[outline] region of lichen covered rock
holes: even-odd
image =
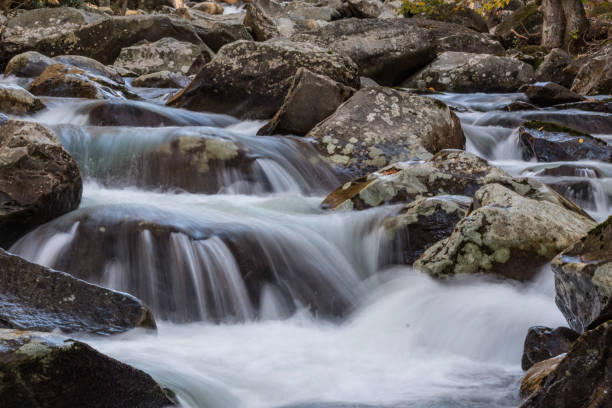
[[[592,328],[599,323],[612,318],[612,216],[606,221],[593,229],[579,241],[559,255],[553,260],[552,265],[555,274],[556,302],[572,328],[579,332]]]
[[[391,163],[413,159],[427,159],[442,149],[463,148],[465,141],[458,118],[443,102],[414,94],[383,87],[370,87],[361,90],[354,95],[332,115],[312,129],[307,136],[315,139],[319,150],[334,166],[346,174],[346,177],[356,179],[386,166]]]

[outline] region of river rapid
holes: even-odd
[[[444,408],[459,407],[516,407],[522,370],[519,366],[526,329],[535,325],[555,327],[567,324],[555,304],[551,269],[545,266],[535,282],[519,283],[476,277],[436,281],[408,267],[389,265],[390,251],[379,222],[391,210],[388,206],[360,212],[327,212],[318,207],[324,196],[339,185],[336,176],[317,159],[316,151],[303,138],[255,136],[263,122],[242,122],[230,117],[165,108],[162,103],[170,92],[133,88],[149,102],[130,102],[173,119],[173,127],[95,126],[90,113],[98,102],[44,97],[48,109],[28,119],[49,125],[79,164],[85,181],[82,207],[30,232],[10,249],[31,261],[72,273],[102,285],[135,294],[152,308],[159,324],[157,334],[137,330],[114,337],[84,339],[96,349],[151,374],[158,382],[174,391],[183,407],[361,408],[378,407]],[[563,189],[599,221],[612,212],[612,165],[595,162],[567,162],[580,170],[571,176],[541,176],[544,169],[558,164],[522,161],[518,146],[518,126],[524,119],[550,115],[572,125],[612,129],[612,115],[571,110],[505,112],[502,107],[525,96],[521,94],[443,94],[435,96],[456,109],[468,141],[466,148],[513,174],[534,177]],[[247,147],[255,159],[248,173],[232,168],[217,171],[213,191],[205,194],[171,186],[174,178],[162,187],[150,184],[150,167],[129,164],[134,157],[184,135],[216,140],[231,140]],[[255,289],[240,274],[244,259],[260,262],[267,274],[255,300],[248,294]],[[114,231],[114,242],[100,251],[97,232]],[[132,223],[149,223],[164,232],[133,232]],[[236,257],[233,244],[243,249],[243,258]],[[595,134],[612,144],[612,134]],[[340,315],[328,311],[343,310]]]

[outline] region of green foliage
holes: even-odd
[[[482,0],[478,2],[471,0],[403,0],[402,13],[406,16],[412,16],[420,14],[425,14],[442,20],[450,14],[466,8],[470,8],[483,15],[495,10],[500,9],[508,5],[511,0]]]

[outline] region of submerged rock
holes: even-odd
[[[240,41],[224,46],[210,63],[205,66],[190,85],[177,94],[169,101],[167,105],[195,110],[230,114],[237,117],[257,119],[268,119],[274,115],[281,106],[298,68],[305,68],[316,74],[324,75],[335,81],[354,88],[359,88],[359,77],[357,68],[351,60],[313,45],[304,43],[297,43],[281,39],[261,43],[250,41]]]
[[[149,74],[161,71],[177,72],[186,75],[197,74],[202,68],[212,57],[212,53],[202,52],[201,48],[191,43],[179,41],[172,38],[167,37],[154,42],[146,42],[123,48],[114,63],[114,66],[131,71],[139,75]]]
[[[548,366],[547,370],[542,370],[536,385],[532,387],[521,387],[521,395],[526,399],[520,408],[546,408],[607,407],[612,405],[612,375],[610,371],[612,364],[612,355],[611,351],[612,339],[612,321],[608,321],[585,333],[578,338],[565,356],[561,356],[536,364],[527,375],[534,373],[539,367]]]
[[[585,99],[583,96],[579,95],[560,85],[552,82],[547,82],[545,83],[537,83],[528,87],[525,92],[530,101],[541,106],[549,106],[559,104],[577,102],[583,101]]]
[[[402,202],[410,202],[421,198],[447,194],[458,195],[472,197],[476,191],[490,180],[511,180],[510,176],[499,168],[489,165],[487,161],[473,154],[458,150],[443,150],[424,162],[398,162],[357,180],[349,182],[334,191],[326,197],[322,204],[323,208],[344,208],[361,210],[381,205]]]
[[[552,261],[552,267],[555,275],[556,303],[573,329],[579,332],[593,328],[598,324],[612,318],[612,216],[606,221],[590,231],[579,241],[559,255]]]
[[[318,75],[304,68],[300,68],[296,74],[282,106],[273,118],[262,128],[258,131],[259,135],[283,134],[306,135],[315,125],[334,113],[339,106],[356,92],[353,88],[346,86],[323,75]]]
[[[608,44],[596,53],[587,57],[580,68],[572,86],[572,91],[582,95],[612,94],[612,44]]]
[[[24,89],[19,87],[0,84],[0,111],[8,114],[21,116],[39,111],[45,108],[45,106],[40,99],[37,98],[29,92]]]
[[[428,66],[404,82],[402,86],[410,88],[424,89],[433,88],[438,91],[459,92],[513,92],[518,90],[522,85],[533,82],[534,76],[533,67],[517,59],[490,55],[459,52],[444,52]]]
[[[0,249],[0,327],[24,330],[49,331],[58,330],[68,333],[76,332],[106,335],[120,333],[136,327],[155,329],[156,325],[151,311],[137,299],[129,295],[100,287],[75,278],[66,273],[53,270],[34,264]]]
[[[539,326],[529,328],[524,344],[524,349],[521,364],[523,370],[528,370],[535,364],[540,362],[557,356],[566,353],[570,348],[573,342],[579,337],[578,333],[566,327],[560,327],[555,329]]]
[[[587,134],[562,126],[540,121],[529,121],[521,126],[519,130],[519,138],[523,159],[528,161],[535,157],[538,161],[545,162],[589,160],[598,160],[606,162],[612,162],[612,147],[602,140]]]
[[[463,148],[465,141],[458,118],[444,103],[433,99],[384,87],[370,87],[358,91],[332,115],[312,129],[307,136],[315,139],[320,152],[327,157],[329,162],[346,174],[348,178],[358,178],[392,163],[416,158],[426,159],[443,149],[452,148]]]
[[[428,249],[415,263],[415,267],[435,277],[445,277],[458,274],[493,273],[517,280],[527,280],[533,278],[538,269],[586,233],[595,223],[585,214],[563,205],[569,203],[551,190],[545,191],[545,186],[541,184],[539,190],[529,192],[512,190],[500,184],[494,183],[486,185],[476,192],[471,210],[465,218],[459,222],[450,237],[437,243]]]
[[[78,207],[81,199],[82,182],[77,164],[63,148],[52,132],[40,124],[11,120],[0,127],[0,231],[0,247],[7,248],[15,241],[31,229]]]
[[[162,88],[182,88],[189,84],[189,78],[179,73],[167,71],[162,71],[153,73],[142,75],[134,79],[131,86],[139,87]]]
[[[162,408],[176,405],[164,389],[145,373],[102,354],[95,350],[87,344],[58,335],[38,332],[0,329],[0,390],[0,406],[7,407],[79,407],[104,408],[108,407],[125,408]]]
[[[440,240],[447,238],[452,232],[456,225],[466,214],[471,201],[470,197],[441,195],[417,200],[401,207],[397,214],[384,220],[383,225],[387,233],[387,237],[391,242],[393,253],[392,263],[411,264],[419,258],[427,248]]]

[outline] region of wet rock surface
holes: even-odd
[[[5,70],[5,75],[14,75],[20,77],[37,77],[49,66],[58,63],[51,58],[39,53],[35,51],[29,51],[17,55],[10,59]]]
[[[612,162],[612,147],[600,139],[573,129],[545,122],[535,121],[528,121],[519,130],[519,137],[524,160],[530,160],[535,158],[539,161],[544,162],[590,160],[598,160],[606,162]]]
[[[12,120],[0,126],[0,226],[3,232],[0,238],[0,247],[6,248],[29,230],[73,209],[77,208],[80,202],[82,190],[82,182],[77,164],[62,147],[54,135],[45,127],[39,124]]]
[[[525,93],[531,102],[541,106],[549,106],[559,104],[578,102],[583,101],[584,97],[573,92],[561,85],[551,82],[545,83],[537,83],[530,86],[526,89]]]
[[[310,131],[307,136],[315,139],[320,152],[327,157],[328,161],[351,178],[358,178],[392,163],[416,158],[426,159],[443,149],[452,148],[463,148],[465,141],[458,118],[444,103],[414,94],[381,87],[370,87],[359,91],[354,95],[333,114]]]
[[[8,114],[21,116],[34,113],[45,108],[44,103],[29,92],[22,88],[15,86],[0,85],[0,112]]]
[[[435,277],[442,277],[459,274],[484,273],[495,273],[512,279],[525,280],[532,279],[539,268],[586,233],[595,223],[589,217],[553,202],[543,199],[541,191],[535,191],[530,197],[524,192],[516,192],[499,184],[495,183],[486,185],[476,192],[471,210],[465,218],[459,222],[450,237],[433,245],[415,263],[416,268]],[[553,191],[549,191],[555,200]]]
[[[241,118],[264,119],[271,118],[281,106],[295,74],[299,68],[305,68],[317,74],[324,75],[347,86],[359,88],[359,77],[357,68],[351,60],[313,45],[280,39],[262,43],[247,41],[238,41],[223,47],[211,62],[205,66],[190,85],[177,94],[167,104],[188,109],[230,114]]]
[[[355,89],[351,88],[322,75],[317,75],[304,68],[300,68],[294,77],[293,82],[281,107],[274,117],[262,128],[258,131],[259,135],[283,134],[306,135],[314,126],[334,113],[338,107],[355,93]]]
[[[458,92],[513,92],[519,89],[522,85],[533,82],[534,76],[533,68],[527,64],[516,59],[485,54],[477,54],[458,52],[444,52],[429,65],[401,84],[405,87],[423,89],[432,88],[439,91]]]
[[[579,337],[578,333],[566,327],[560,327],[555,329],[539,326],[529,328],[525,341],[523,354],[521,364],[523,370],[528,370],[535,364],[540,362],[557,356],[566,353],[570,348],[573,342]]]
[[[602,322],[612,318],[612,217],[606,221],[590,231],[585,236],[554,259],[552,263],[552,267],[555,275],[556,301],[557,305],[564,315],[572,328],[579,332],[590,329]]]
[[[127,294],[112,291],[77,279],[66,273],[53,270],[34,264],[0,249],[0,327],[24,330],[49,331],[58,330],[68,333],[77,332],[105,335],[121,333],[136,327],[155,329],[156,325],[151,311],[137,299]]]
[[[32,407],[86,407],[149,408],[175,406],[174,402],[168,395],[148,374],[106,356],[84,343],[58,335],[37,332],[0,329],[0,371],[3,375],[0,379],[0,405],[7,407],[27,406]]]

